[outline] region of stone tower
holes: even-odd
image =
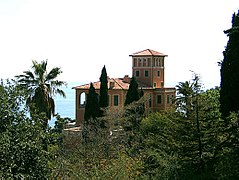
[[[153,50],[147,49],[146,50],[140,51],[130,55],[132,58],[132,76],[134,76],[137,80],[137,81],[142,83],[149,87],[156,88],[163,88],[164,86],[164,59],[167,55],[161,53]]]

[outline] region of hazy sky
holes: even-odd
[[[217,86],[220,84],[220,69],[216,63],[223,59],[222,52],[226,45],[228,38],[222,31],[230,28],[232,13],[239,9],[239,0],[0,0],[0,78],[11,78],[15,75],[21,74],[25,70],[30,69],[32,59],[40,61],[48,59],[49,68],[56,66],[62,67],[63,73],[60,79],[68,81],[76,81],[80,83],[87,83],[91,81],[98,81],[103,65],[106,65],[107,72],[110,77],[122,77],[127,74],[131,75],[132,61],[129,55],[135,52],[149,48],[163,53],[168,55],[165,61],[165,84],[169,86],[175,86],[178,82],[189,80],[191,77],[190,69],[194,71],[202,76],[202,80],[206,88]]]

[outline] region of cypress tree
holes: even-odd
[[[86,125],[87,124],[89,124],[90,119],[96,120],[95,119],[100,116],[99,115],[100,110],[98,100],[98,95],[95,91],[95,87],[94,89],[92,82],[90,85],[89,92],[87,96],[86,102],[85,111],[84,117]]]
[[[108,107],[109,104],[108,99],[108,85],[107,74],[105,66],[102,69],[102,70],[100,78],[100,95],[99,104],[100,108],[103,108]]]
[[[130,153],[135,154],[139,153],[143,140],[142,136],[140,132],[141,131],[140,124],[143,118],[143,113],[144,115],[145,109],[144,102],[139,100],[144,94],[143,89],[139,90],[138,88],[138,84],[134,76],[131,80],[130,83],[129,88],[126,95],[125,104],[124,102],[125,107],[123,116],[124,116],[122,127],[126,133],[126,137],[125,142],[126,146],[130,148]]]
[[[220,105],[220,110],[224,118],[228,116],[231,112],[235,112],[239,110],[239,95],[238,91],[239,87],[239,10],[236,16],[235,12],[232,17],[232,28],[226,31],[223,32],[228,35],[229,38],[225,51],[223,52],[224,58],[221,64],[221,82],[220,101],[221,107]]]
[[[126,95],[126,99],[124,105],[128,105],[135,101],[138,101],[140,98],[140,96],[138,88],[138,84],[135,78],[136,77],[132,77],[129,87],[128,91]]]

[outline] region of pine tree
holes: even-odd
[[[223,52],[224,58],[221,64],[221,82],[220,101],[221,106],[220,108],[222,115],[224,118],[228,116],[231,112],[235,112],[239,110],[239,95],[238,91],[239,87],[239,13],[238,11],[237,16],[234,12],[232,19],[232,28],[224,32],[229,36],[229,39],[225,51]]]
[[[89,92],[87,96],[86,102],[85,111],[84,117],[86,125],[87,124],[89,124],[90,119],[95,120],[98,116],[99,118],[99,110],[98,95],[95,91],[95,89],[92,83],[90,85]]]
[[[203,116],[202,118],[201,95],[202,91],[201,89],[202,87],[199,76],[196,74],[194,74],[193,81],[180,82],[180,83],[177,87],[178,95],[179,95],[177,99],[178,111],[182,116],[181,120],[179,120],[179,128],[178,133],[180,134],[179,138],[179,142],[183,142],[179,154],[187,160],[189,160],[193,163],[191,165],[195,164],[197,170],[201,171],[204,167],[204,163],[202,157],[203,152],[202,141],[202,132],[201,127]]]
[[[109,103],[108,102],[108,85],[107,74],[105,66],[102,69],[102,70],[100,78],[100,95],[99,104],[100,108],[103,108],[108,107]]]
[[[138,84],[135,78],[133,77],[132,77],[129,87],[128,91],[126,95],[126,99],[124,105],[128,105],[135,101],[138,101],[140,98],[140,96],[138,88]]]

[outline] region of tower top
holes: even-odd
[[[143,50],[132,54],[133,55],[128,55],[133,57],[138,56],[159,56],[163,57],[168,56],[164,54],[150,49],[145,49],[147,50]]]

